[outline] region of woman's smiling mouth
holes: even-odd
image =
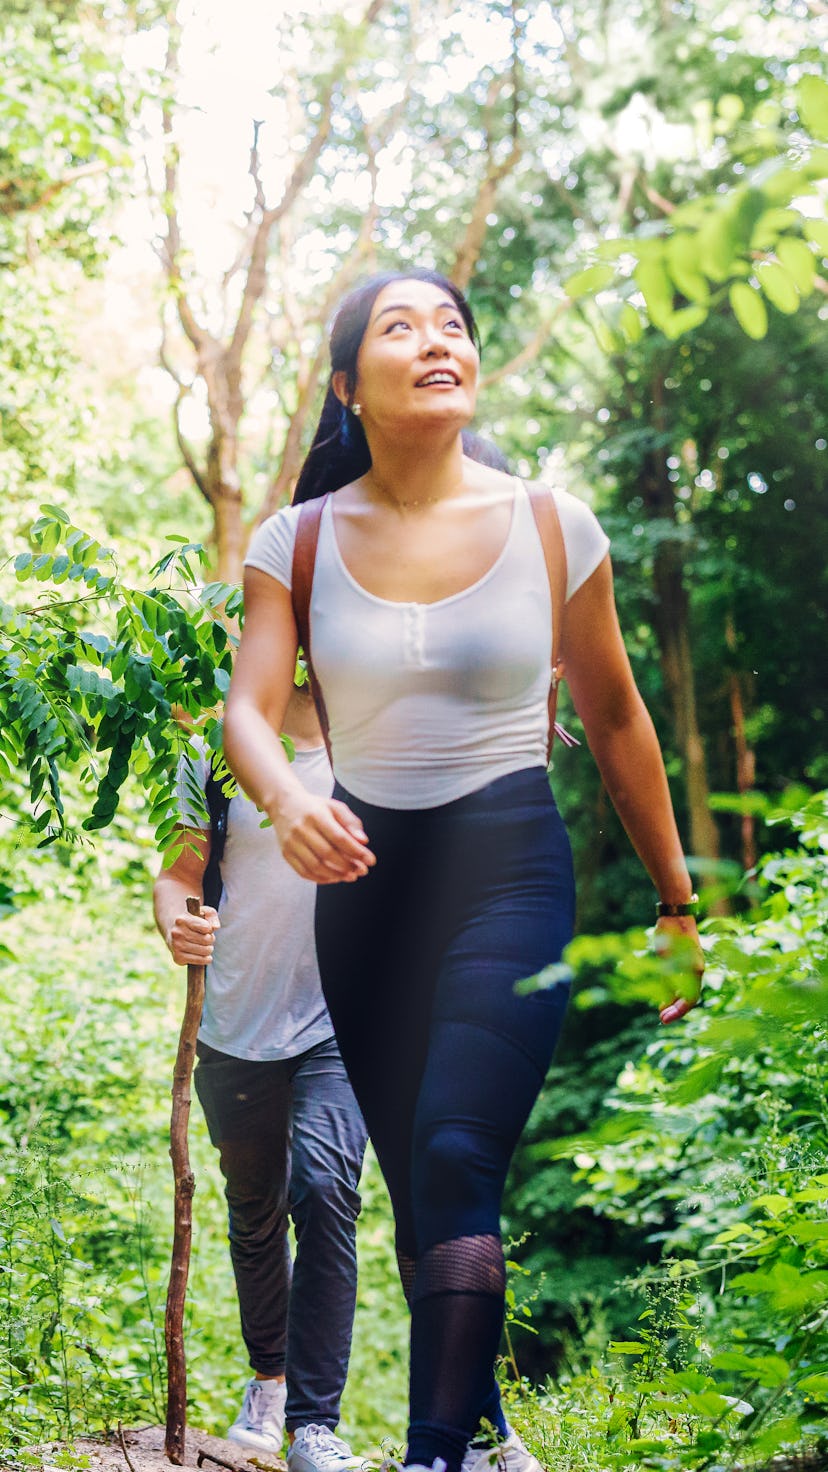
[[[451,370],[441,369],[432,371],[417,381],[414,387],[443,386],[459,386],[460,380],[459,376]]]

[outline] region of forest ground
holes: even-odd
[[[72,1444],[72,1454],[84,1472],[169,1472],[171,1465],[164,1452],[164,1428],[159,1425],[124,1430],[105,1439],[80,1438]],[[256,1452],[248,1453],[236,1443],[189,1427],[187,1433],[184,1467],[202,1467],[208,1472],[219,1466],[231,1472],[284,1472],[285,1460]],[[66,1443],[54,1442],[38,1448],[41,1472],[65,1472],[67,1449]]]

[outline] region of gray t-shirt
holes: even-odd
[[[315,884],[301,878],[283,857],[272,827],[262,827],[262,815],[247,795],[240,792],[231,798],[222,868],[223,890],[218,909],[221,927],[216,933],[213,960],[207,969],[205,999],[199,1039],[212,1048],[235,1057],[253,1061],[279,1060],[296,1056],[333,1035],[333,1028],[322,995],[314,945]],[[333,780],[325,748],[297,751],[292,770],[310,793],[325,797],[331,794]],[[182,822],[191,827],[203,827],[203,819],[195,815],[187,796],[181,764],[178,786]],[[197,745],[192,758],[202,785],[206,785],[208,761]]]

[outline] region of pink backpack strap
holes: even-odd
[[[327,493],[320,497],[303,503],[299,515],[293,554],[291,580],[291,596],[299,643],[303,651],[315,705],[329,759],[331,755],[328,718],[323,695],[314,671],[311,649],[310,606],[321,517],[328,497]]]
[[[571,746],[580,744],[556,719],[558,688],[565,671],[560,656],[560,647],[567,581],[567,559],[564,539],[554,495],[549,487],[539,482],[524,481],[537,527],[546,563],[552,607],[552,645],[551,672],[548,702],[548,726],[547,761],[550,757],[555,734],[566,745]]]

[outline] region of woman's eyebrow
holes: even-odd
[[[400,302],[400,303],[391,304],[384,308],[379,312],[374,320],[379,321],[381,317],[389,313],[404,311],[404,312],[413,313],[417,310],[411,303]],[[446,309],[454,311],[458,310],[455,303],[449,300],[438,303],[433,310],[439,310]]]

